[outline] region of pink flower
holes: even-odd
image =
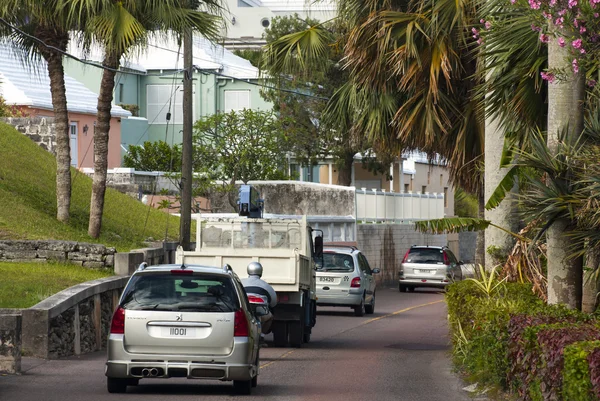
[[[583,48],[581,48],[580,51],[581,54],[585,54],[586,52],[587,51]]]
[[[484,19],[480,19],[479,23],[480,22],[482,24],[486,23],[485,22],[485,20]]]
[[[573,7],[577,6],[578,2],[577,0],[569,0],[568,2],[568,6],[569,8],[573,8]]]
[[[474,35],[478,35],[479,33],[479,32],[474,26],[471,30]]]
[[[582,34],[585,33],[587,30],[584,26],[581,26],[579,31],[581,35]]]
[[[558,43],[560,47],[564,47],[565,46],[565,42],[564,38],[560,37],[558,40]]]
[[[540,1],[536,0],[528,0],[528,2],[530,6],[531,9],[540,9],[541,3]],[[574,0],[569,0],[572,1]]]
[[[574,19],[574,20],[573,22],[575,27],[579,27],[579,24],[578,19]]]
[[[561,10],[558,13],[558,15],[562,17],[563,16],[567,13],[567,10],[565,9]]]
[[[531,28],[534,31],[541,31],[541,28],[538,27],[533,24],[532,23]]]
[[[599,18],[600,16],[600,14],[598,13],[594,13],[594,17],[597,18]]]
[[[579,71],[579,68],[577,59],[573,59],[572,64],[573,71],[576,75]]]
[[[552,83],[555,79],[555,77],[553,73],[547,72],[549,73],[543,72],[541,72],[541,75],[542,79],[547,81],[550,83]]]
[[[480,37],[477,41],[477,43],[478,45],[482,45],[483,43],[483,39],[481,38]]]
[[[490,29],[492,25],[490,21],[486,21],[485,24],[485,29],[488,30]]]
[[[549,42],[549,38],[547,34],[541,33],[539,36],[539,40],[543,43],[547,43]]]
[[[549,5],[551,8],[555,6],[557,1],[558,0],[550,0]]]
[[[555,25],[562,27],[563,27],[564,21],[564,17],[560,16],[562,17],[560,17],[555,21]]]
[[[587,84],[588,86],[593,88],[598,83],[594,80],[591,80],[591,79],[587,81]]]
[[[572,42],[572,44],[573,48],[577,49],[581,48],[582,44],[582,40],[581,39],[577,39]]]

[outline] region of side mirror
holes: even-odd
[[[378,268],[374,268],[373,270],[372,268],[372,273],[374,274],[378,274],[380,273],[380,269]]]
[[[267,307],[266,306],[258,305],[252,305],[253,312],[256,317],[259,318],[263,316],[265,316],[269,314],[269,311]]]

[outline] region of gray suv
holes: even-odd
[[[197,266],[161,265],[146,267],[144,263],[132,276],[125,288],[113,317],[108,342],[108,354],[105,371],[108,391],[112,393],[125,392],[128,385],[137,385],[140,379],[182,377],[190,379],[209,379],[233,382],[234,389],[239,393],[249,394],[256,385],[259,371],[259,349],[260,327],[258,318],[253,314],[246,294],[238,278],[228,265],[223,268]]]
[[[317,306],[340,306],[353,308],[356,316],[361,316],[374,313],[376,292],[376,283],[373,275],[378,274],[380,270],[371,268],[366,258],[357,248],[350,246],[337,246],[325,245],[322,262],[317,264],[316,282]]]
[[[406,253],[401,264],[399,272],[399,292],[405,292],[408,290],[413,291],[417,287],[425,287],[444,288],[449,284],[455,281],[462,280],[462,270],[461,266],[463,262],[458,260],[448,247],[432,246],[412,246]]]

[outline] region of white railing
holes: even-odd
[[[417,220],[435,219],[444,217],[444,195],[435,193],[398,193],[374,190],[363,189],[356,189],[356,221],[364,223],[373,222],[387,222],[408,223]]]

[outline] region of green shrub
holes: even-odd
[[[600,341],[591,341],[587,342],[581,342],[572,344],[564,348],[563,389],[563,399],[571,401],[585,401],[595,399],[594,393],[591,380],[589,362],[590,353],[594,350],[600,350]]]

